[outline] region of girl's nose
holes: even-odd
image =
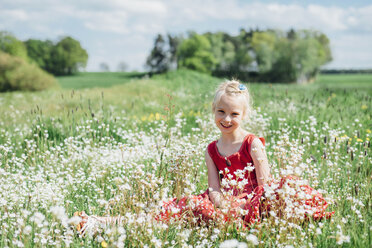
[[[231,117],[228,115],[226,116],[224,117],[226,118],[224,118],[226,122],[230,122],[231,121]]]

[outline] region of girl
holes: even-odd
[[[205,159],[208,170],[208,190],[200,195],[184,197],[179,200],[175,199],[163,204],[162,211],[155,219],[166,222],[175,219],[185,218],[196,221],[212,222],[219,219],[224,221],[233,220],[243,221],[243,225],[249,225],[260,220],[262,215],[276,209],[276,214],[284,217],[288,212],[285,208],[293,205],[297,206],[296,212],[300,213],[300,220],[310,216],[316,219],[330,216],[334,213],[326,213],[327,204],[322,195],[307,185],[303,184],[294,177],[286,177],[275,183],[271,180],[270,170],[264,146],[266,141],[244,130],[242,124],[252,111],[251,98],[247,88],[237,81],[231,80],[221,84],[216,91],[212,106],[215,124],[221,133],[219,139],[209,144],[205,152]],[[82,221],[78,226],[78,230],[82,233],[95,223],[120,223],[123,217],[106,217],[88,216],[83,212],[77,212],[76,215],[82,217]],[[286,190],[291,193],[283,197]]]
[[[215,221],[219,219],[223,221],[234,220],[243,220],[243,225],[249,225],[260,221],[261,216],[271,210],[276,211],[271,213],[282,217],[304,219],[311,216],[315,219],[331,216],[334,212],[326,213],[327,203],[321,194],[295,177],[287,176],[276,182],[271,179],[270,170],[264,146],[266,141],[244,130],[242,124],[252,111],[251,98],[247,88],[236,80],[223,82],[217,89],[212,106],[215,123],[221,133],[219,139],[209,144],[205,153],[205,159],[208,170],[208,181],[209,187],[207,191],[200,195],[183,198],[179,200],[175,199],[163,205],[163,210],[158,219],[167,221],[173,218],[192,217],[198,221]]]

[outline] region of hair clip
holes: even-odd
[[[240,90],[242,91],[247,89],[245,85],[241,84],[240,83],[238,87],[239,89]]]

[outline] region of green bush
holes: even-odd
[[[54,77],[47,73],[41,69],[35,64],[31,64],[25,61],[21,57],[12,56],[6,53],[0,52],[0,92],[20,90],[25,91],[35,91],[42,90],[53,87],[58,87],[58,84]]]

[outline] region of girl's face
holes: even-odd
[[[228,134],[232,133],[237,130],[238,130],[243,120],[244,114],[244,106],[245,106],[243,98],[238,96],[231,96],[223,94],[220,99],[216,106],[215,111],[215,123],[222,133]]]

